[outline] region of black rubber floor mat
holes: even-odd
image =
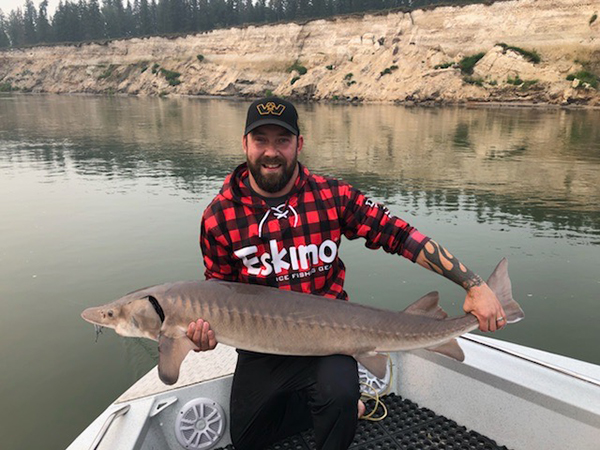
[[[474,431],[470,431],[445,417],[437,415],[432,411],[426,408],[420,408],[417,404],[393,394],[381,398],[387,409],[387,415],[383,420],[376,422],[360,420],[350,450],[509,450],[504,446],[500,446],[494,441]],[[270,446],[267,450],[316,450],[312,429],[301,433],[290,437]],[[383,409],[379,408],[373,417],[382,417]],[[233,450],[234,446],[230,445],[216,450]],[[372,410],[374,403],[367,402],[367,412]]]

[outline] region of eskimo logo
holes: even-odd
[[[291,269],[294,270],[307,270],[311,265],[316,266],[321,262],[327,264],[333,262],[337,255],[337,245],[331,240],[326,240],[318,246],[314,244],[295,246],[290,247],[287,249],[278,250],[277,241],[273,239],[269,241],[269,247],[270,253],[266,252],[260,255],[260,259],[256,254],[258,250],[257,246],[251,246],[245,247],[234,252],[235,255],[242,260],[243,264],[247,267],[249,275],[256,275],[267,276],[272,273],[279,274],[285,270]]]
[[[270,115],[268,114],[279,116],[283,113],[285,109],[285,105],[281,104],[277,105],[273,102],[267,102],[265,105],[261,104],[257,104],[257,109],[260,115]]]

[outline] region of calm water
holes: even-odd
[[[168,281],[201,278],[203,271],[198,245],[199,216],[218,190],[225,175],[243,160],[240,140],[247,103],[224,100],[3,96],[0,100],[0,381],[2,449],[63,448],[123,391],[157,362],[156,345],[150,341],[121,338],[107,330],[95,344],[93,327],[80,319],[79,313],[88,306],[104,303],[136,288]],[[493,336],[600,364],[598,329],[600,318],[600,112],[515,109],[435,109],[369,106],[299,105],[306,146],[300,159],[314,171],[348,180],[445,246],[485,279],[502,257],[508,257],[515,295],[526,313],[526,320]],[[341,254],[348,267],[347,289],[353,301],[400,310],[425,293],[438,288],[445,310],[459,315],[464,295],[450,282],[400,258],[368,250],[358,241],[344,243]]]

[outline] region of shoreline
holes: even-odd
[[[282,96],[296,104],[315,104],[356,106],[367,105],[388,105],[393,106],[429,108],[454,108],[495,109],[499,108],[506,109],[529,109],[552,110],[581,110],[600,111],[600,105],[579,103],[559,104],[544,102],[486,101],[475,101],[477,100],[454,102],[412,101],[349,101],[325,99],[305,99]],[[12,92],[0,92],[0,97],[17,96],[51,96],[62,97],[66,96],[81,97],[99,97],[140,98],[152,98],[164,100],[179,99],[206,99],[236,101],[251,101],[261,98],[261,96],[210,95],[202,94],[198,95],[186,94],[170,94],[162,96],[155,96],[126,93],[115,93],[107,94],[103,93],[83,92],[56,93],[48,92],[24,92],[14,91]]]

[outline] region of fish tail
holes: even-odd
[[[506,315],[505,320],[506,318],[507,323],[514,323],[524,319],[524,313],[519,304],[513,298],[511,281],[508,274],[508,263],[505,257],[503,258],[492,273],[487,282],[488,285],[496,295],[502,306]]]

